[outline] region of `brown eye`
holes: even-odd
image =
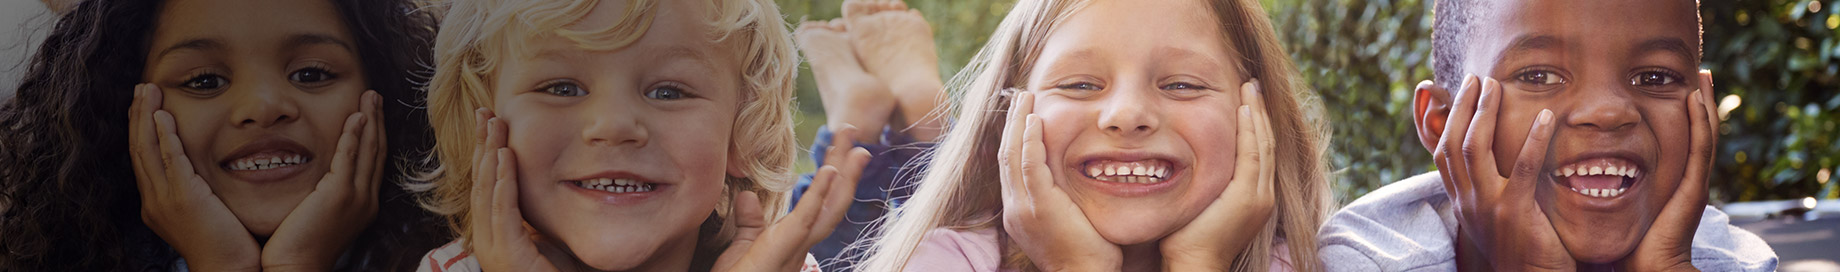
[[[336,78],[338,76],[322,68],[305,68],[303,69],[297,70],[289,75],[289,79],[292,81],[303,84],[312,85],[326,82]]]
[[[1553,85],[1564,84],[1565,80],[1555,72],[1539,70],[1534,70],[1521,73],[1515,76],[1516,80],[1525,83],[1540,85]]]
[[[227,79],[221,76],[214,74],[205,74],[201,75],[195,76],[181,83],[182,86],[189,89],[204,90],[214,90],[222,87],[227,83]]]
[[[1662,86],[1674,84],[1679,82],[1680,78],[1677,76],[1662,72],[1651,71],[1638,73],[1630,79],[1630,84],[1633,86]]]

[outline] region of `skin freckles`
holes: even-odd
[[[165,97],[161,108],[173,114],[185,152],[211,189],[254,236],[269,237],[293,209],[308,196],[321,176],[327,173],[346,117],[359,110],[359,100],[367,86],[353,39],[330,1],[283,1],[261,2],[217,0],[169,0],[162,8],[160,18],[209,18],[196,20],[161,20],[151,39],[143,80],[159,86]],[[260,142],[280,140],[298,145],[308,162],[295,167],[284,177],[254,177],[232,171],[228,164],[244,156],[238,150]]]
[[[1161,239],[1193,220],[1226,187],[1234,169],[1235,133],[1240,84],[1248,80],[1234,67],[1235,53],[1227,47],[1204,3],[1191,1],[1146,4],[1124,1],[1096,1],[1082,8],[1050,34],[1040,57],[1028,80],[1028,90],[1037,93],[1035,111],[1044,124],[1042,138],[1053,177],[1089,219],[1098,233],[1111,243],[1125,246],[1126,256],[1138,256],[1144,245]],[[1172,175],[1164,184],[1123,186],[1086,176],[1089,167],[1107,162],[1149,161],[1170,163]],[[1141,29],[1162,29],[1152,33]]]
[[[698,227],[717,207],[727,176],[737,172],[727,166],[733,123],[743,98],[738,61],[726,44],[718,44],[699,34],[709,32],[694,11],[710,9],[701,1],[666,1],[658,4],[652,27],[633,44],[613,50],[595,51],[583,49],[569,39],[550,35],[531,41],[532,54],[515,54],[496,75],[492,105],[498,117],[509,126],[508,146],[517,153],[518,200],[531,226],[546,236],[536,242],[548,259],[559,267],[586,267],[601,270],[685,270],[696,244]],[[638,198],[582,188],[576,182],[596,178],[629,178],[657,186],[649,196]],[[626,4],[613,1],[600,3],[584,19],[564,28],[575,29],[602,29],[617,22]]]
[[[1483,12],[1470,27],[1489,31],[1473,31],[1463,69],[1468,73],[1499,80],[1504,88],[1501,107],[1492,148],[1499,169],[1512,169],[1528,136],[1531,124],[1542,109],[1553,110],[1555,129],[1534,197],[1574,259],[1582,263],[1601,264],[1619,261],[1630,254],[1647,233],[1685,174],[1690,141],[1687,97],[1702,84],[1697,73],[1698,21],[1695,4],[1684,1],[1514,1],[1495,3],[1489,12]],[[1572,191],[1584,182],[1552,174],[1579,162],[1604,159],[1621,160],[1636,168],[1640,175],[1625,182],[1627,192],[1615,197],[1593,197]],[[1449,105],[1449,96],[1440,101]]]

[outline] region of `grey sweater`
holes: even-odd
[[[1383,187],[1356,200],[1331,216],[1320,229],[1318,236],[1319,257],[1328,271],[1457,271],[1456,252],[1457,221],[1439,174],[1432,172],[1408,178]],[[1707,206],[1693,240],[1692,264],[1703,271],[1775,271],[1778,261],[1776,254],[1762,239],[1749,232],[1730,225],[1727,216],[1715,208]]]

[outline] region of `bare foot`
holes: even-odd
[[[846,125],[854,126],[866,132],[856,135],[856,142],[878,142],[881,130],[887,123],[897,103],[884,82],[865,71],[860,64],[850,43],[850,36],[841,20],[803,22],[795,32],[797,44],[810,65],[827,117],[827,125],[833,130],[840,129]]]
[[[890,85],[890,89],[899,102],[896,125],[905,129],[909,135],[921,140],[933,140],[943,128],[945,114],[934,114],[934,110],[945,100],[944,86],[938,71],[938,59],[932,30],[918,10],[908,10],[906,5],[898,1],[874,0],[846,0],[844,4],[844,19],[848,24],[852,44],[865,70]]]

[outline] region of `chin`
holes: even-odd
[[[646,237],[595,237],[594,241],[587,241],[583,243],[566,243],[569,249],[577,259],[595,270],[608,271],[619,271],[637,269],[659,252],[661,241],[641,241]],[[642,233],[627,233],[637,236]],[[655,237],[651,235],[642,235]]]
[[[1096,231],[1107,241],[1118,245],[1134,245],[1157,241],[1173,232],[1178,226],[1170,219],[1173,215],[1151,212],[1126,212],[1121,214],[1103,215],[1088,215]]]
[[[1575,260],[1582,263],[1609,264],[1623,259],[1629,255],[1640,242],[1646,228],[1637,222],[1601,222],[1595,226],[1586,226],[1582,224],[1575,226],[1558,226],[1558,232],[1562,242]]]

